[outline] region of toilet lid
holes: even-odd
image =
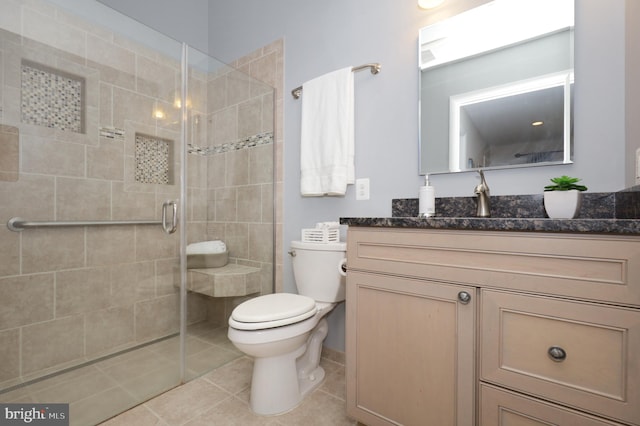
[[[231,316],[236,321],[246,323],[260,323],[278,321],[295,318],[299,321],[308,318],[315,314],[316,306],[315,300],[309,297],[295,294],[285,293],[277,293],[257,297],[244,302],[234,309]]]

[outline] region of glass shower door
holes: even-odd
[[[180,264],[183,225],[170,235],[162,227],[163,205],[167,206],[165,229],[171,225],[174,203],[185,199],[180,186],[184,172],[182,156],[182,45],[93,1],[73,2],[73,10],[67,10],[63,0],[57,1],[0,1],[0,221],[14,225],[0,228],[0,403],[32,404],[45,403],[68,403],[72,426],[97,423],[181,383],[180,333]]]
[[[191,379],[242,356],[227,338],[227,322],[233,308],[250,297],[273,292],[274,282],[274,99],[275,89],[257,78],[274,72],[275,62],[258,55],[238,60],[234,68],[191,48],[187,49],[188,76],[186,133],[187,147],[187,205],[186,224],[187,252],[196,253],[187,259],[186,294],[188,310],[186,341],[185,377]],[[202,264],[201,246],[210,245],[209,264]]]

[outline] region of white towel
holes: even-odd
[[[301,161],[301,195],[306,196],[344,195],[348,184],[355,183],[354,160],[354,95],[352,66],[323,75],[303,84],[302,107]]]

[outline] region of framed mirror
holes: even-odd
[[[571,163],[573,156],[573,54],[574,0],[496,0],[422,29],[419,35],[420,94],[419,122],[420,126],[420,174],[450,173],[486,169],[521,167]]]

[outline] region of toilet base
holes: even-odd
[[[275,415],[284,413],[293,409],[299,405],[307,395],[321,385],[325,377],[325,371],[319,364],[322,341],[327,336],[328,326],[324,317],[310,334],[308,341],[297,350],[287,354],[273,357],[254,358],[254,362],[249,405],[256,414],[263,415]]]
[[[318,366],[308,377],[298,379],[299,383],[299,387],[302,398],[303,398],[314,390],[321,385],[324,380],[325,376],[325,372],[322,367]]]

